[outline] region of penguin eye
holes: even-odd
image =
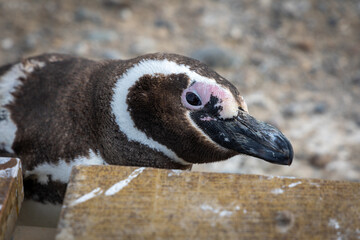
[[[186,95],[186,100],[190,105],[195,106],[201,106],[202,103],[201,100],[195,93],[191,92],[187,92]]]

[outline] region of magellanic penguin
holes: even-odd
[[[223,160],[238,154],[245,154],[257,157],[273,163],[290,165],[293,157],[292,145],[279,130],[272,126],[257,120],[249,115],[246,104],[236,88],[228,81],[199,61],[175,54],[155,53],[128,60],[114,60],[96,61],[59,54],[47,54],[25,59],[19,62],[0,67],[0,151],[3,155],[20,157],[23,165],[25,193],[26,197],[37,201],[62,202],[72,166],[77,165],[107,164],[180,169],[188,169],[195,163],[206,163]]]

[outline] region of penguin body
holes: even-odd
[[[26,59],[20,62],[0,67],[0,154],[20,157],[24,170],[24,184],[26,197],[37,201],[62,202],[71,169],[74,165],[98,165],[107,164],[178,169],[190,169],[193,164],[220,161],[241,153],[250,155],[279,164],[290,164],[293,156],[291,144],[276,128],[256,120],[248,114],[246,104],[236,88],[228,81],[197,60],[174,54],[155,53],[128,60],[118,60],[96,61],[59,54],[48,54]]]

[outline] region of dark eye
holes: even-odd
[[[190,105],[195,106],[201,106],[202,103],[200,99],[195,93],[191,92],[187,92],[186,95],[186,100]]]

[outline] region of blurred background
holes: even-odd
[[[202,171],[248,173],[360,181],[360,0],[284,0],[238,0],[208,1],[202,0],[164,1],[142,0],[53,1],[39,0],[28,1],[12,0],[0,0],[0,65],[26,57],[47,52],[67,53],[94,59],[130,58],[150,52],[172,52],[196,58],[206,63],[237,86],[247,103],[251,114],[261,120],[269,122],[281,129],[294,145],[295,158],[291,167],[274,165],[254,158],[238,156],[220,163],[194,166],[193,170]]]

